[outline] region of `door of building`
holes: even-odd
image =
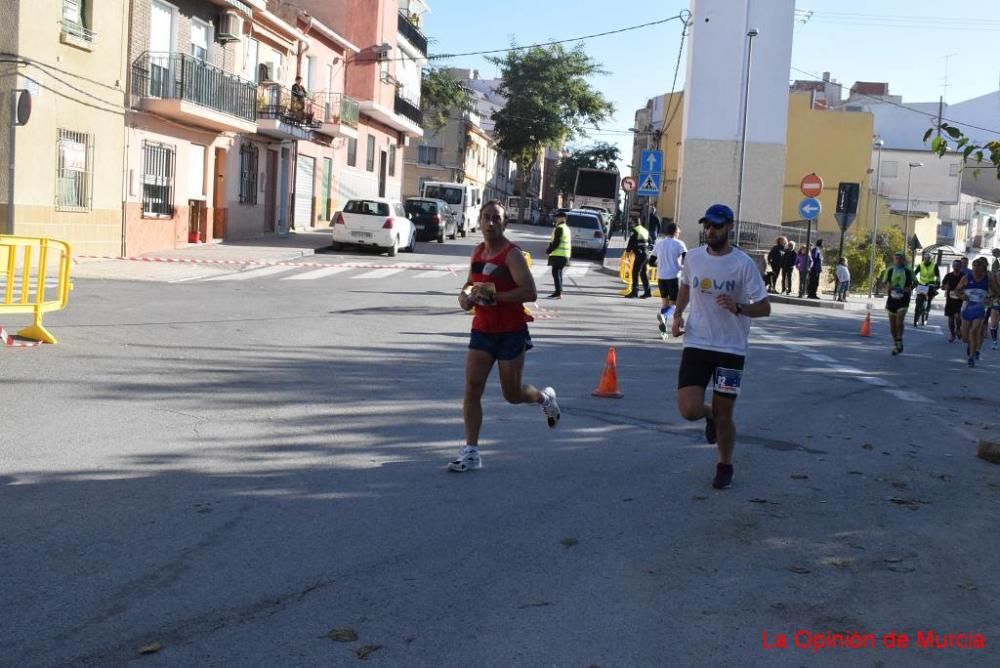
[[[167,98],[174,97],[173,84],[173,64],[170,57],[174,46],[174,11],[172,7],[157,0],[153,0],[150,10],[149,47],[149,87],[148,94],[154,97]]]
[[[295,195],[294,202],[294,226],[299,231],[305,230],[312,226],[312,219],[315,173],[315,158],[299,154],[296,163]]]
[[[322,220],[329,221],[330,219],[332,168],[332,160],[329,158],[323,158],[323,165],[321,202]]]
[[[387,154],[384,150],[380,152],[379,168],[378,197],[386,197],[387,164]]]
[[[213,239],[225,239],[226,216],[227,212],[226,177],[227,148],[216,148],[214,152],[214,176],[213,199]]]
[[[289,187],[290,183],[289,172],[289,168],[290,152],[288,148],[282,147],[280,153],[277,188],[278,189],[277,212],[277,234],[284,235],[288,233],[289,217]]]
[[[278,164],[277,151],[268,150],[265,179],[265,206],[266,230],[271,232],[275,231]]]

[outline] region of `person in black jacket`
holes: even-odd
[[[651,297],[651,290],[648,275],[646,270],[650,245],[650,236],[648,231],[641,223],[639,217],[632,217],[631,222],[631,233],[625,251],[634,255],[634,261],[632,269],[631,292],[625,296],[629,298],[637,298],[638,281],[641,279],[644,289],[643,299]]]
[[[795,267],[797,256],[795,242],[789,241],[786,246],[782,259],[781,272],[781,293],[790,296],[792,287],[792,276],[795,271]]]
[[[770,270],[767,275],[768,279],[767,284],[767,288],[768,292],[773,293],[777,292],[776,288],[778,279],[783,263],[784,252],[787,241],[784,237],[778,237],[775,244],[767,255],[767,262]]]

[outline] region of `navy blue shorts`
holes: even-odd
[[[469,349],[484,351],[492,355],[494,359],[502,361],[512,361],[533,347],[527,326],[522,331],[518,332],[495,334],[490,334],[472,330],[470,338]]]

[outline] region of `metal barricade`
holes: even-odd
[[[622,294],[627,294],[631,289],[631,280],[635,257],[633,253],[629,252],[623,254],[620,264],[619,276],[621,281],[627,286]],[[647,263],[646,267],[647,275],[655,295],[659,297],[659,291],[657,286],[658,276],[657,268],[652,266]]]
[[[0,235],[0,316],[7,314],[33,314],[33,323],[16,334],[21,337],[52,344],[56,344],[56,339],[43,325],[42,320],[45,313],[61,310],[66,307],[72,286],[70,282],[71,250],[67,243],[54,239]],[[49,263],[58,252],[58,275],[54,283],[47,282],[49,275]]]

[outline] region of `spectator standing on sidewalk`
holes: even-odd
[[[554,282],[554,291],[548,298],[561,299],[563,284],[563,271],[570,261],[572,250],[572,236],[564,217],[557,219],[550,243],[546,250],[548,257],[548,264],[552,269],[552,274]]]
[[[810,256],[805,245],[801,245],[798,250],[795,262],[795,266],[798,276],[798,297],[801,298],[805,297],[807,288],[810,265]]]
[[[786,246],[782,256],[781,277],[781,293],[787,295],[791,295],[792,277],[795,268],[797,255],[795,251],[796,245],[794,241],[789,241]]]
[[[847,265],[847,261],[845,257],[841,257],[835,270],[837,283],[835,294],[836,301],[846,302],[851,278],[850,271]]]
[[[658,237],[661,225],[661,221],[656,214],[656,207],[651,204],[647,222],[647,230],[650,239],[650,243],[655,243]]]
[[[649,232],[642,225],[639,218],[635,216],[632,220],[631,234],[628,240],[625,251],[633,254],[634,260],[632,268],[631,291],[625,297],[630,298],[635,298],[639,296],[637,292],[638,282],[641,278],[644,288],[643,298],[651,298],[651,292],[647,270],[647,265],[650,242]]]
[[[818,239],[810,253],[810,262],[808,286],[808,298],[813,299],[820,299],[818,293],[821,274],[823,263],[822,264],[823,256],[822,251],[823,239]]]
[[[769,270],[767,274],[767,290],[771,293],[776,293],[778,280],[783,264],[783,260],[784,252],[787,241],[784,237],[778,237],[775,244],[768,253],[767,262]]]

